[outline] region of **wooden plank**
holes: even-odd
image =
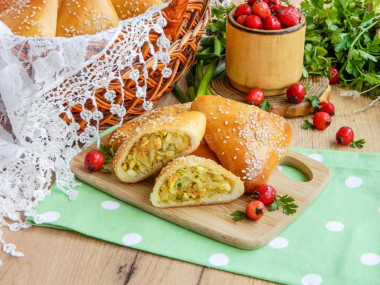
[[[84,156],[90,151],[97,150],[95,143],[75,157],[70,165],[77,178],[108,194],[157,216],[177,224],[188,229],[219,241],[243,249],[256,249],[266,244],[284,229],[309,206],[324,188],[330,177],[330,171],[326,166],[314,160],[299,154],[289,151],[284,159],[283,163],[299,169],[312,179],[307,182],[301,182],[295,181],[283,175],[279,170],[275,169],[268,182],[276,189],[279,195],[288,195],[294,197],[299,207],[296,214],[288,216],[279,211],[268,212],[258,221],[254,223],[248,220],[244,220],[237,223],[231,219],[230,214],[236,210],[244,210],[246,205],[251,198],[247,195],[226,204],[169,208],[165,209],[154,207],[149,199],[154,183],[152,178],[138,183],[130,184],[121,182],[114,174],[108,174],[101,172],[95,172],[91,173],[83,167]],[[102,139],[104,145],[108,139],[108,135]],[[108,164],[107,168],[112,171],[112,164]]]
[[[306,100],[298,104],[293,104],[289,102],[285,94],[273,96],[265,96],[271,107],[270,112],[277,114],[286,118],[293,118],[312,114],[315,110],[310,103]],[[212,80],[210,87],[211,93],[229,98],[241,102],[246,102],[246,93],[238,90],[234,88],[227,77],[225,71]],[[306,97],[317,96],[320,101],[329,101],[331,90],[328,79],[327,77],[315,76],[311,76],[308,78],[304,78],[299,81],[305,85],[309,85],[310,89]]]

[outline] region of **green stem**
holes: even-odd
[[[203,76],[203,60],[199,60],[196,65],[195,78],[195,86],[196,90],[198,88]]]
[[[220,41],[216,38],[215,37],[214,46],[214,54],[215,54],[219,56],[220,56],[222,51],[222,47]]]
[[[193,101],[196,97],[195,87],[193,86],[189,86],[188,88],[188,92],[190,100]]]
[[[208,86],[211,80],[215,70],[218,65],[219,61],[219,59],[217,58],[213,60],[212,60],[210,64],[208,66],[200,83],[198,88],[196,97],[199,97],[206,94],[207,92]]]
[[[351,44],[350,47],[351,50],[355,44],[360,37],[367,31],[374,26],[380,22],[380,21],[377,21],[375,22],[369,26],[360,33],[359,34]],[[375,19],[380,17],[380,16],[378,16],[373,19]]]
[[[173,92],[176,96],[182,103],[191,102],[190,98],[189,98],[183,90],[177,85],[176,85],[173,90]]]

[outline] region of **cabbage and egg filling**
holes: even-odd
[[[163,165],[173,159],[177,154],[181,153],[190,147],[190,139],[187,135],[163,131],[159,131],[154,133],[144,135],[136,142],[122,165],[123,170],[127,172],[130,175],[147,172],[157,165]]]
[[[192,166],[179,169],[165,181],[159,190],[159,197],[162,202],[169,203],[181,203],[184,201],[195,200],[199,200],[203,198],[211,198],[216,194],[222,194],[229,193],[231,189],[231,183],[225,176],[210,169],[200,166]]]

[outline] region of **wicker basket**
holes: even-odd
[[[146,60],[146,64],[149,76],[147,80],[147,99],[155,105],[165,96],[165,93],[171,91],[183,74],[193,63],[198,43],[205,30],[210,17],[209,0],[173,0],[168,7],[162,11],[168,23],[164,30],[166,35],[171,42],[169,53],[171,60],[167,66],[173,70],[172,74],[169,78],[165,78],[161,75],[162,65],[153,70],[153,58],[150,57],[148,44],[144,48],[143,53]],[[127,111],[123,119],[125,121],[132,119],[132,118],[145,112],[142,105],[144,99],[135,97],[136,87],[135,81],[129,79],[130,69],[126,69],[122,74],[123,86],[118,82],[112,82],[109,86],[109,90],[114,90],[117,96],[115,100],[118,104],[123,104]],[[96,99],[98,110],[102,112],[104,117],[99,123],[100,129],[105,129],[120,122],[120,118],[110,112],[110,102],[104,98],[105,90],[101,89],[96,91]],[[82,110],[82,105],[76,105],[71,110],[75,119],[80,126],[81,131],[86,128],[87,122],[82,120],[79,114]],[[86,109],[93,111],[94,107],[91,102],[85,105]],[[157,34],[152,33],[150,37],[151,42],[157,39]],[[124,92],[124,102],[122,102],[121,88]],[[67,116],[63,115],[61,116],[65,121],[69,122]],[[134,68],[144,68],[141,66],[135,65]],[[141,77],[138,82],[141,84],[143,79]]]

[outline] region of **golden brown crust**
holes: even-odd
[[[245,185],[245,191],[250,194],[253,191],[255,186],[266,183],[273,169],[277,166],[284,156],[291,142],[292,132],[290,125],[281,117],[277,115],[263,111],[257,107],[234,101],[218,96],[206,95],[196,99],[192,105],[192,110],[199,111],[205,114],[207,118],[207,124],[205,138],[212,151],[215,153],[223,166],[242,179]]]
[[[0,0],[0,12],[4,11],[5,10],[9,7],[11,6],[19,0]]]
[[[159,207],[173,207],[201,205],[208,204],[208,205],[215,204],[227,203],[232,201],[238,198],[244,194],[244,186],[241,180],[235,175],[212,160],[192,155],[184,156],[175,159],[164,167],[159,175],[156,179],[155,184],[153,188],[153,192],[151,193],[150,200],[154,206]],[[167,180],[170,175],[174,173],[178,170],[185,167],[191,167],[193,166],[202,166],[209,169],[213,170],[221,174],[227,178],[232,182],[232,188],[229,194],[218,194],[211,198],[205,198],[199,201],[192,200],[188,201],[185,201],[180,204],[166,204],[160,200],[159,195],[159,190],[163,183]]]
[[[88,34],[93,34],[117,26],[119,18],[110,0],[63,0],[58,10],[57,30],[55,35],[62,37],[69,37]]]
[[[148,173],[139,173],[138,175],[130,176],[122,169],[122,165],[132,148],[134,144],[138,141],[141,136],[161,131],[173,132],[176,133],[186,135],[190,138],[190,147],[178,154],[173,158],[180,156],[189,154],[195,150],[199,145],[204,135],[206,127],[206,117],[200,112],[190,111],[188,112],[177,113],[170,116],[160,116],[154,119],[147,120],[145,123],[136,128],[125,138],[123,143],[118,149],[115,155],[114,164],[114,171],[116,175],[121,181],[131,183],[140,181],[155,173],[163,167],[153,168]]]
[[[112,148],[115,153],[116,153],[118,149],[125,139],[126,139],[133,133],[136,128],[141,126],[141,125],[149,123],[149,121],[158,119],[162,121],[169,121],[173,119],[172,115],[175,114],[184,112],[190,110],[191,105],[189,102],[184,104],[177,104],[161,108],[155,109],[149,112],[147,112],[124,124],[113,132],[110,136],[108,140],[108,146]]]
[[[57,12],[58,8],[58,0],[18,0],[0,14],[0,21],[4,22],[11,30],[14,34],[27,37],[54,37],[56,34]]]
[[[120,19],[123,20],[134,17],[143,13],[149,8],[154,5],[158,5],[162,4],[162,1],[158,0],[148,0],[144,1],[128,0],[111,0],[114,7]]]

